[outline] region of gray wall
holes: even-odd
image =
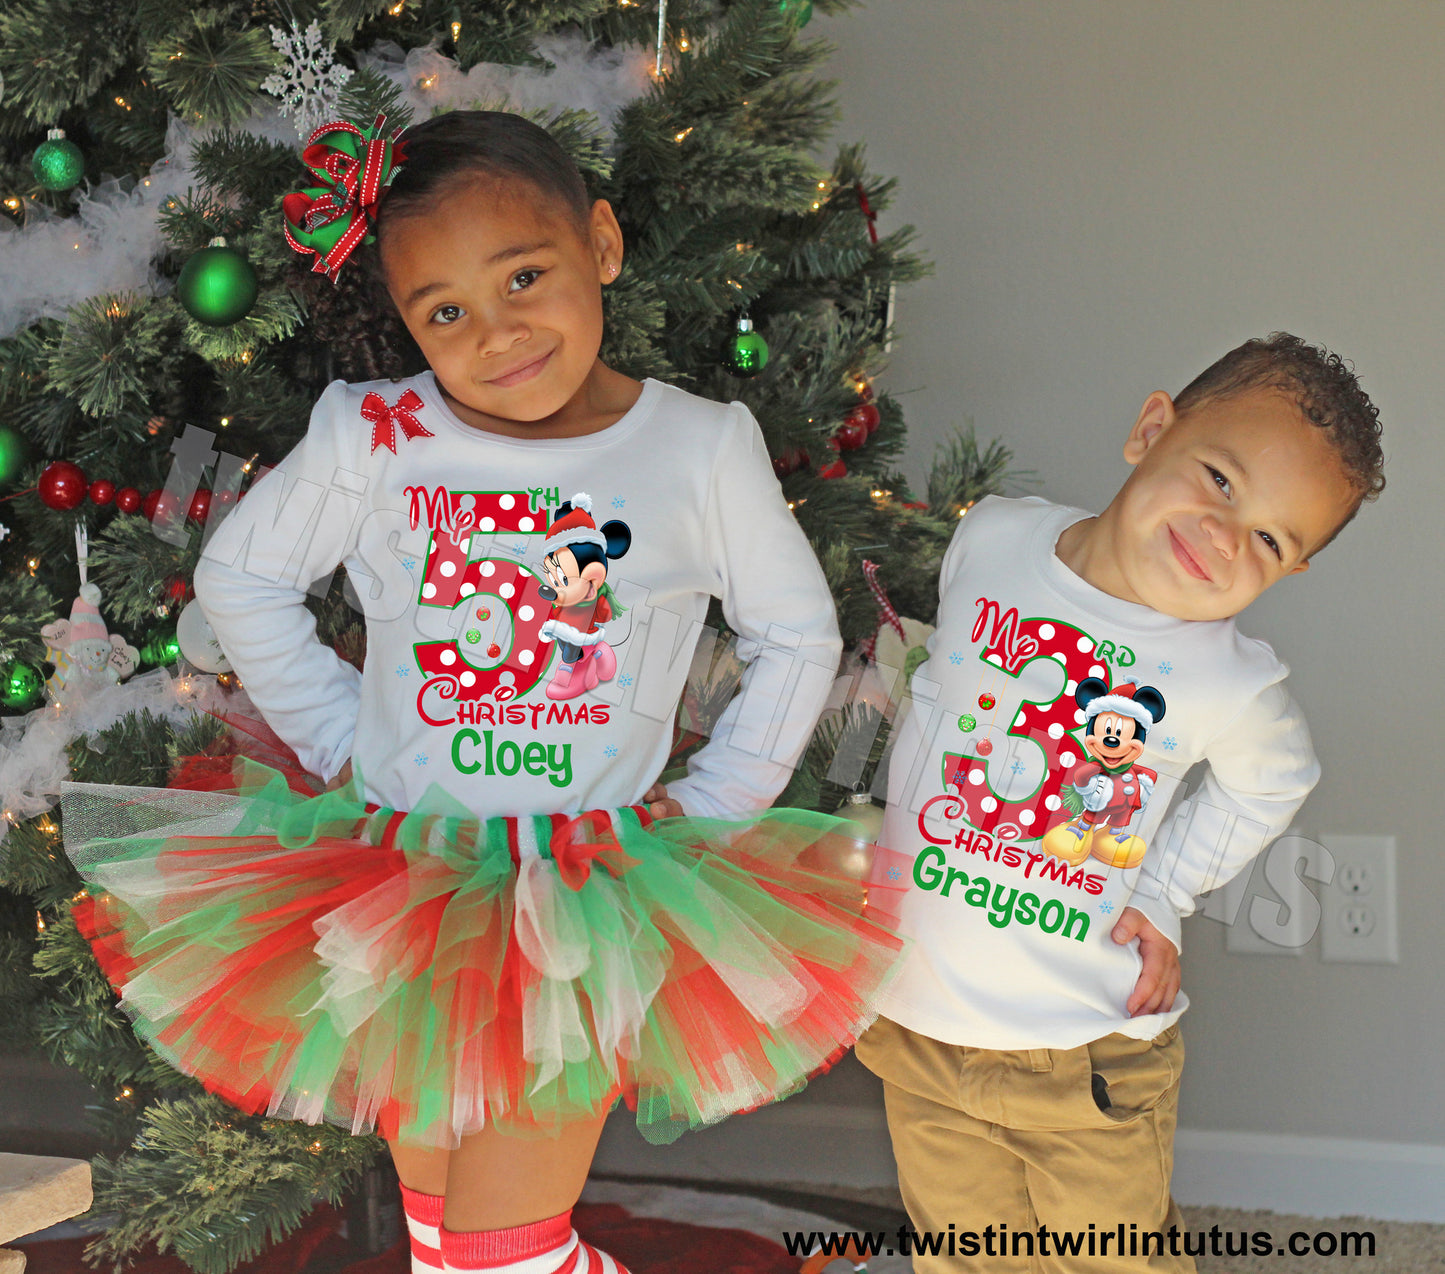
[[[1445,869],[1437,827],[1442,818],[1441,560],[1445,557],[1445,514],[1437,494],[1445,453],[1438,407],[1445,317],[1444,11],[1434,4],[1133,0],[874,0],[866,7],[808,28],[838,46],[830,71],[841,81],[842,139],[866,139],[874,170],[901,178],[900,196],[881,226],[915,222],[938,273],[899,297],[900,340],[885,383],[907,406],[915,475],[950,428],[971,418],[983,436],[1004,436],[1049,498],[1099,509],[1126,476],[1119,449],[1143,398],[1156,387],[1175,392],[1213,358],[1248,336],[1284,327],[1352,358],[1386,425],[1389,490],[1303,575],[1282,583],[1243,616],[1243,630],[1270,640],[1293,669],[1292,686],[1310,718],[1326,775],[1298,821],[1306,833],[1381,832],[1399,837],[1402,959],[1397,967],[1321,965],[1315,944],[1297,959],[1226,955],[1221,925],[1197,918],[1186,927],[1185,980],[1195,1005],[1184,1020],[1190,1055],[1181,1118],[1186,1127],[1445,1143],[1445,927],[1438,919]],[[870,1091],[840,1076],[833,1098]]]

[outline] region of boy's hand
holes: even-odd
[[[667,796],[667,792],[664,784],[656,783],[644,794],[643,801],[654,819],[683,816],[683,810],[679,802]]]
[[[1143,967],[1135,988],[1126,1005],[1131,1017],[1171,1010],[1181,985],[1181,975],[1178,953],[1173,944],[1137,909],[1126,906],[1112,932],[1113,941],[1122,945],[1137,936]]]
[[[326,785],[324,790],[329,792],[346,786],[351,782],[353,769],[351,760],[348,760],[341,769]]]

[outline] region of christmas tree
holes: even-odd
[[[333,1128],[243,1116],[139,1044],[68,913],[81,884],[61,850],[58,780],[164,787],[181,757],[227,757],[227,673],[186,604],[199,551],[232,502],[303,436],[311,406],[329,380],[375,376],[329,334],[302,262],[283,238],[281,199],[306,181],[298,153],[314,126],[338,118],[393,128],[453,107],[519,109],[549,129],[575,158],[595,196],[612,201],[627,239],[627,270],[608,290],[604,361],[631,376],[657,376],[716,400],[742,399],[760,421],[790,504],[825,565],[848,646],[871,653],[881,614],[932,615],[938,558],[964,508],[1001,483],[1009,455],[961,435],[942,452],[925,492],[916,497],[897,468],[906,435],[900,406],[871,383],[884,364],[894,288],[924,273],[909,227],[886,224],[891,184],[868,173],[860,147],[844,147],[827,169],[814,161],[835,111],[816,71],[827,50],[806,36],[810,0],[324,0],[301,6],[40,0],[0,14],[0,567],[8,604],[0,612],[0,1029],[7,1044],[40,1047],[113,1098],[99,1114],[116,1152],[96,1159],[97,1211],[118,1218],[92,1251],[114,1259],[152,1242],[202,1271],[227,1271],[294,1228],[319,1199],[338,1201],[384,1144]],[[831,810],[851,787],[869,783],[887,734],[877,703],[847,707],[825,723],[783,800]],[[695,679],[678,722],[679,764],[734,690],[736,664],[720,653]],[[313,603],[322,639],[359,663],[365,634],[341,574]],[[843,10],[849,0],[815,0],[822,12]]]

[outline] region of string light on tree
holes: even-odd
[[[778,7],[782,14],[793,19],[799,27],[806,26],[813,16],[813,0],[779,0]]]
[[[84,156],[78,147],[67,139],[63,128],[48,129],[46,140],[38,146],[32,158],[32,170],[36,180],[45,189],[54,192],[67,192],[78,184],[84,173]]]
[[[244,317],[254,305],[259,291],[257,276],[246,258],[226,244],[225,237],[217,236],[187,261],[181,272],[177,286],[178,299],[188,314],[197,321],[210,326],[229,326]]]

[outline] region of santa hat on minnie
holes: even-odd
[[[1147,702],[1135,698],[1141,689],[1133,683],[1126,683],[1115,687],[1110,692],[1092,699],[1084,708],[1085,720],[1090,722],[1101,712],[1110,712],[1132,718],[1147,730],[1155,725],[1164,716],[1162,697],[1150,687],[1142,687]]]
[[[583,491],[572,496],[569,510],[553,523],[542,547],[542,556],[546,557],[559,549],[581,542],[595,545],[605,552],[607,548],[607,539],[597,528],[591,515],[592,497]]]

